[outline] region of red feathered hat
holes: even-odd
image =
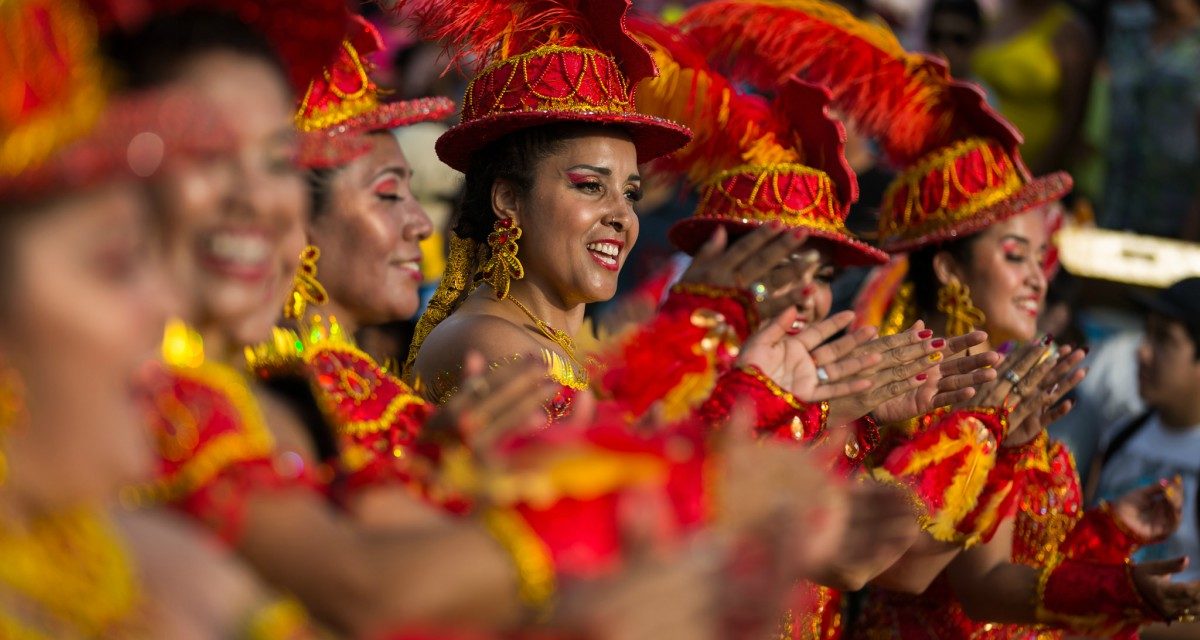
[[[985,103],[978,87],[952,80],[942,61],[906,52],[885,26],[861,21],[839,6],[819,0],[716,0],[692,8],[681,21],[682,28],[716,56],[725,57],[757,87],[772,90],[794,74],[830,87],[836,106],[859,124],[862,131],[879,139],[889,157],[903,170],[886,192],[880,215],[879,242],[889,252],[902,252],[980,231],[987,226],[1062,197],[1071,188],[1070,176],[1061,172],[1033,179],[1019,155],[1020,134]]]
[[[856,239],[843,225],[850,204],[858,198],[857,181],[844,156],[845,130],[826,110],[831,98],[825,89],[797,79],[784,84],[773,102],[735,90],[724,76],[711,69],[694,40],[674,28],[638,19],[631,24],[635,33],[650,50],[661,72],[658,78],[643,80],[639,87],[642,111],[686,123],[696,134],[691,143],[658,164],[685,175],[700,190],[700,201],[693,216],[676,224],[669,233],[673,243],[690,253],[698,249],[719,225],[737,234],[774,220],[804,230],[834,247],[834,261],[845,266],[886,262],[886,254]]]
[[[619,126],[631,134],[641,163],[672,152],[688,142],[691,132],[676,123],[637,112],[634,105],[634,87],[639,80],[655,75],[654,63],[647,51],[624,29],[629,0],[399,0],[397,10],[412,19],[421,36],[461,48],[454,59],[474,54],[483,66],[469,84],[463,101],[461,123],[444,134],[435,145],[439,158],[454,169],[466,172],[475,153],[504,135],[530,127],[554,123],[577,122]]]
[[[0,86],[0,198],[10,201],[30,199],[90,186],[121,175],[132,178],[149,176],[168,158],[180,153],[216,152],[228,148],[230,141],[227,131],[205,113],[193,113],[190,97],[158,93],[109,102],[104,80],[106,75],[97,51],[95,18],[74,0],[14,0],[0,4]]]
[[[331,63],[309,83],[301,100],[295,119],[297,129],[307,134],[301,152],[301,163],[310,167],[337,165],[352,157],[353,150],[346,147],[353,144],[357,134],[366,133],[448,118],[455,110],[454,101],[443,97],[433,97],[387,103],[381,102],[379,88],[370,77],[371,65],[367,56],[383,49],[382,38],[377,28],[360,16],[354,16],[352,30],[342,43]]]

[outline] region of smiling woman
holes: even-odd
[[[638,165],[681,147],[690,138],[686,128],[661,118],[639,114],[634,108],[632,85],[655,70],[647,52],[621,27],[627,2],[607,1],[579,5],[580,21],[571,24],[573,32],[535,27],[525,32],[468,35],[472,43],[490,56],[464,97],[463,121],[438,140],[437,151],[442,161],[466,173],[465,193],[455,220],[449,270],[418,328],[409,359],[410,372],[427,383],[435,399],[443,400],[459,385],[464,355],[479,351],[491,363],[538,353],[546,360],[551,378],[578,391],[587,385],[587,367],[573,340],[583,324],[585,304],[608,300],[615,294],[618,275],[637,238],[639,226],[634,204],[642,195]],[[439,36],[440,20],[453,23],[453,16],[432,15],[419,27]],[[501,38],[508,44],[499,51],[490,46]]]
[[[489,244],[495,229],[509,229],[512,238],[519,238],[519,272],[504,271],[468,295],[452,316],[431,333],[416,361],[418,376],[434,382],[435,394],[457,385],[445,372],[454,371],[468,350],[478,350],[490,361],[546,350],[571,363],[581,376],[584,370],[572,342],[561,335],[574,336],[582,323],[585,304],[607,300],[615,294],[618,274],[638,235],[639,223],[632,206],[642,195],[635,147],[628,134],[616,127],[579,124],[563,124],[515,133],[492,144],[467,173],[466,192],[455,228],[456,235]],[[569,374],[559,381],[568,383]]]

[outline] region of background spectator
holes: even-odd
[[[1145,547],[1134,556],[1136,561],[1171,559],[1181,556],[1200,557],[1200,506],[1197,502],[1197,489],[1200,482],[1200,318],[1200,278],[1189,278],[1144,301],[1149,311],[1145,337],[1137,351],[1138,389],[1149,410],[1136,418],[1118,423],[1106,432],[1101,453],[1094,469],[1093,478],[1099,478],[1092,498],[1109,499],[1122,495],[1131,489],[1177,476],[1182,479],[1184,502],[1182,523],[1177,531],[1163,543]],[[1167,637],[1196,637],[1200,626],[1185,625],[1169,629]],[[1175,580],[1194,580],[1200,576],[1200,566],[1194,563]],[[1152,631],[1141,637],[1156,637]]]
[[[1111,132],[1108,144],[1108,167],[1104,207],[1100,221],[1103,226],[1154,235],[1200,240],[1200,213],[1196,204],[1200,179],[1200,6],[1196,0],[1154,0],[1153,4],[1141,2],[1122,2],[1113,6],[1106,52],[1111,72]]]
[[[1078,145],[1080,129],[1085,114],[1096,57],[1096,40],[1089,24],[1070,6],[1060,2],[1041,0],[1012,0],[1003,7],[972,59],[972,70],[995,94],[995,101],[1001,112],[1019,128],[1025,137],[1022,153],[1032,171],[1041,174],[1069,168]]]

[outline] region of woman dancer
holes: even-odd
[[[879,231],[884,248],[894,252],[915,251],[908,262],[913,281],[900,289],[883,324],[883,332],[896,330],[914,317],[913,302],[925,309],[927,321],[954,336],[982,325],[995,345],[1007,340],[1032,340],[1045,285],[1043,271],[1047,241],[1042,206],[1059,198],[1071,185],[1065,173],[1032,180],[1016,152],[1019,135],[985,106],[977,89],[950,81],[942,65],[905,53],[886,30],[862,23],[832,5],[801,0],[789,3],[715,2],[700,8],[684,20],[685,27],[717,52],[756,59],[757,81],[769,86],[795,71],[831,85],[839,106],[881,137],[888,151],[907,166],[887,193]],[[946,545],[941,551],[915,553],[885,574],[879,582],[919,592],[963,546],[991,540],[957,559],[950,572],[955,595],[969,602],[973,616],[986,620],[1049,624],[1079,631],[1111,631],[1184,611],[1197,592],[1194,585],[1169,586],[1163,575],[1170,567],[1146,565],[1130,570],[1124,562],[1137,537],[1111,535],[1112,530],[1159,530],[1170,527],[1172,509],[1166,504],[1137,521],[1117,520],[1108,512],[1079,522],[1078,479],[1067,453],[1046,441],[1041,428],[1070,407],[1057,402],[1084,374],[1070,372],[1083,354],[1064,347],[1037,369],[1057,384],[1043,393],[1035,390],[1035,375],[1002,370],[1016,396],[1035,399],[1043,407],[1023,421],[1013,417],[978,501],[950,521],[927,520],[927,531]],[[907,599],[885,608],[891,619],[874,610],[870,630],[957,638],[984,626],[957,612],[944,584],[920,599],[934,608],[926,609]],[[907,440],[885,460],[880,476],[913,461],[927,435],[920,421],[894,427]],[[874,61],[862,75],[839,73],[852,58]],[[1023,358],[1051,356],[1047,340],[1018,352]],[[1019,503],[1021,540],[1014,548],[1009,510]],[[845,57],[814,59],[833,40]],[[999,404],[1005,393],[980,392],[984,403]],[[948,495],[936,484],[917,488],[927,495]],[[1150,494],[1130,497],[1128,507],[1154,499]],[[866,295],[878,305],[879,284]],[[1082,572],[1091,572],[1083,582],[1071,582]],[[1036,631],[1009,628],[1017,635]]]

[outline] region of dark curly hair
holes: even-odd
[[[493,142],[475,154],[466,174],[462,196],[451,224],[453,230],[458,236],[484,243],[496,220],[492,205],[492,188],[497,180],[502,180],[512,185],[519,197],[527,197],[533,189],[535,172],[539,162],[565,149],[567,139],[607,129],[602,125],[578,123],[565,123],[532,127],[509,134]]]
[[[909,254],[908,279],[913,285],[913,301],[921,318],[937,311],[938,293],[941,286],[933,265],[936,255],[945,251],[958,262],[965,265],[971,261],[973,245],[979,236],[975,234],[967,237],[923,247]]]

